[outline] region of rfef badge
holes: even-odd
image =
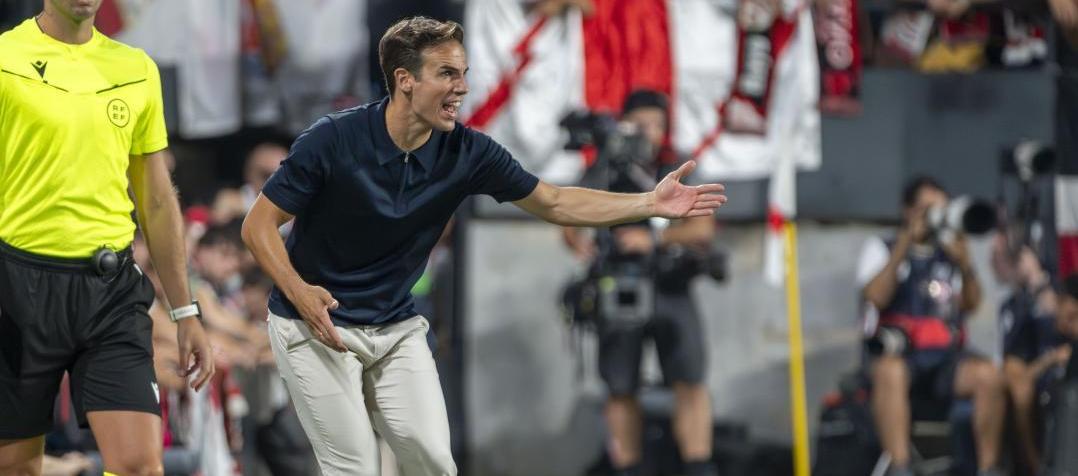
[[[122,128],[126,126],[130,119],[130,112],[127,104],[122,100],[117,98],[110,101],[107,105],[107,114],[111,123],[116,126]]]

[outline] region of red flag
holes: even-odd
[[[1056,200],[1056,225],[1058,234],[1059,262],[1060,277],[1065,277],[1074,273],[1078,273],[1078,157],[1072,156],[1068,157],[1063,154],[1057,154],[1058,159],[1061,163],[1055,186]]]
[[[95,17],[95,27],[102,33],[109,37],[113,37],[124,29],[124,19],[121,11],[115,0],[103,0]]]
[[[528,10],[528,3],[497,0],[468,0],[465,18],[471,71],[465,109],[469,125],[480,128],[504,145],[524,166],[549,181],[574,181],[583,165],[579,154],[561,151],[566,139],[557,122],[571,111],[584,108],[616,114],[624,98],[634,89],[654,89],[671,97],[670,142],[673,149],[699,159],[698,180],[768,177],[779,160],[779,142],[791,142],[797,167],[812,169],[820,164],[818,99],[820,84],[811,16],[803,0],[751,0],[773,5],[764,29],[739,29],[734,13],[711,0],[593,0],[593,11],[586,16],[576,9],[545,18]],[[749,107],[759,126],[750,131],[724,124],[726,117],[737,114],[738,106],[722,114],[731,99]]]

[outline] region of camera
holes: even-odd
[[[1052,223],[1055,219],[1051,204],[1054,198],[1054,171],[1056,164],[1055,150],[1049,145],[1035,140],[1024,140],[1012,145],[1004,147],[1000,150],[999,171],[1001,178],[997,188],[1000,199],[1000,211],[998,227],[1006,239],[1007,248],[1012,259],[1016,259],[1025,246],[1034,251],[1047,271],[1053,272],[1057,261]]]
[[[1024,140],[1012,146],[1003,148],[1000,153],[999,172],[1005,176],[1015,176],[1024,182],[1030,182],[1035,176],[1052,174],[1055,162],[1055,151],[1047,145],[1035,140]]]
[[[657,185],[657,149],[634,123],[618,121],[612,116],[590,111],[575,111],[564,117],[559,124],[568,131],[569,138],[564,148],[568,150],[582,150],[591,149],[596,152],[595,162],[590,166],[584,177],[584,185],[609,191],[624,193],[637,193],[649,191]]]
[[[569,325],[580,325],[593,329],[600,327],[635,327],[645,324],[654,312],[655,286],[650,271],[645,264],[625,261],[601,266],[592,266],[587,275],[582,278],[570,281],[562,291],[562,314]]]
[[[646,323],[655,312],[654,295],[655,286],[648,269],[638,263],[623,262],[612,272],[598,277],[597,287],[598,307],[598,316],[602,324],[609,327],[637,327]]]
[[[560,121],[560,125],[568,131],[569,139],[565,146],[566,150],[578,150],[594,146],[598,158],[584,178],[588,185],[614,192],[635,193],[651,191],[657,183],[659,167],[656,148],[635,124],[617,121],[613,116],[591,111],[573,111]],[[725,280],[728,274],[727,257],[724,252],[711,246],[696,248],[677,245],[659,247],[650,269],[660,283],[667,283],[671,287],[682,285],[695,276],[705,274],[720,282]],[[659,228],[665,227],[668,221],[663,220]],[[600,253],[609,257],[618,253]]]
[[[991,202],[966,196],[959,196],[949,201],[947,205],[928,209],[926,216],[926,224],[931,233],[941,242],[951,242],[959,231],[972,235],[981,235],[995,229],[997,221],[996,210]]]
[[[569,133],[569,140],[565,146],[566,150],[580,150],[590,146],[596,148],[599,154],[599,162],[604,162],[624,172],[626,167],[635,165],[648,169],[653,167],[656,151],[654,147],[634,124],[627,122],[619,122],[611,115],[587,111],[573,111],[566,116],[558,123]]]
[[[583,324],[587,326],[640,325],[654,314],[654,292],[659,291],[675,291],[685,288],[693,277],[705,274],[718,281],[724,281],[728,275],[727,255],[711,246],[695,247],[672,245],[657,247],[651,255],[629,255],[618,252],[612,232],[603,228],[598,235],[599,253],[586,275],[568,284],[562,294],[562,305],[565,317],[572,324]],[[567,150],[583,150],[591,148],[596,152],[596,159],[586,172],[582,182],[587,186],[614,192],[638,193],[652,190],[658,183],[660,165],[657,148],[634,123],[616,120],[612,115],[586,111],[575,111],[564,117],[559,123],[568,133]],[[647,226],[652,230],[662,229],[669,223],[664,218],[627,226]]]

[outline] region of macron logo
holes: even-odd
[[[33,68],[34,68],[42,79],[44,79],[44,76],[47,65],[47,63],[39,60],[32,63]]]

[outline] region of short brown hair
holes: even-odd
[[[379,60],[389,94],[393,96],[396,86],[393,72],[398,68],[404,68],[418,78],[423,60],[421,54],[424,49],[450,41],[457,41],[463,45],[463,27],[454,21],[441,21],[421,16],[402,19],[388,28],[379,43]]]

